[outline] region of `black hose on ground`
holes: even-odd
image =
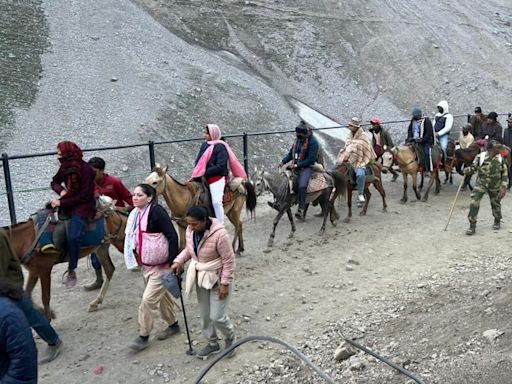
[[[203,368],[194,381],[193,384],[199,384],[201,380],[206,374],[216,363],[222,359],[232,351],[241,345],[251,341],[268,341],[276,343],[281,345],[285,347],[292,352],[302,360],[323,379],[330,384],[338,384],[318,367],[314,364],[303,354],[300,351],[290,344],[277,338],[269,336],[249,336],[235,342],[231,347],[225,350],[220,354],[213,359],[207,366]]]
[[[195,379],[193,384],[199,384],[202,379],[209,371],[209,370],[221,360],[241,345],[251,341],[270,341],[282,345],[292,352],[321,377],[326,383],[333,384],[339,384],[330,377],[318,367],[309,360],[305,355],[292,345],[284,341],[274,337],[268,336],[249,336],[235,342],[233,345],[223,351],[204,367]],[[363,351],[369,354],[410,378],[419,384],[425,384],[424,382],[417,378],[411,373],[402,367],[397,365],[376,353],[370,350],[354,341],[344,337],[345,341],[354,347]]]

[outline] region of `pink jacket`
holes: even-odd
[[[194,249],[193,232],[188,226],[186,230],[186,246],[173,261],[183,265],[192,258],[198,262],[203,263],[209,262],[219,257],[222,259],[222,267],[216,272],[220,277],[221,284],[228,285],[232,282],[235,268],[235,256],[229,236],[224,226],[216,219],[212,218],[212,224],[209,230],[206,231],[199,245],[199,252],[196,256]]]

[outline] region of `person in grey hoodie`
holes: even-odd
[[[445,155],[446,155],[450,132],[453,126],[454,119],[452,114],[449,113],[449,109],[448,104],[446,100],[443,100],[438,103],[437,108],[438,112],[435,114],[434,121],[434,132],[437,139]]]

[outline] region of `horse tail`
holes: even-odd
[[[246,204],[246,209],[251,213],[251,217],[252,217],[257,203],[257,198],[254,186],[250,181],[244,181],[243,184],[246,189],[247,193]]]
[[[333,178],[334,182],[334,186],[337,191],[339,191],[339,194],[345,197],[347,188],[347,180],[346,176],[337,170],[333,169],[327,173]]]

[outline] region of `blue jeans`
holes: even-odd
[[[446,155],[447,148],[449,140],[449,134],[445,134],[445,135],[440,136],[438,140],[439,140],[439,143],[445,155]]]
[[[84,229],[87,223],[85,219],[73,212],[69,226],[68,231],[68,237],[67,241],[68,245],[69,267],[70,270],[73,270],[77,268],[77,266],[80,254],[80,250],[81,240],[83,235]]]
[[[97,270],[101,270],[101,264],[96,254],[97,253],[92,253],[91,256],[91,263],[94,269]]]
[[[51,345],[55,345],[59,339],[59,337],[53,328],[48,321],[39,310],[34,307],[30,298],[24,293],[22,296],[21,300],[16,302],[17,305],[24,314],[27,320],[30,325],[36,332],[47,344]]]
[[[356,176],[356,181],[358,193],[360,195],[364,195],[364,191],[366,175],[366,171],[365,167],[360,167],[362,168],[358,168],[355,170]]]
[[[308,167],[309,168],[304,168],[300,170],[298,182],[298,201],[299,209],[301,210],[305,210],[306,204],[307,187],[312,174],[312,169]]]

